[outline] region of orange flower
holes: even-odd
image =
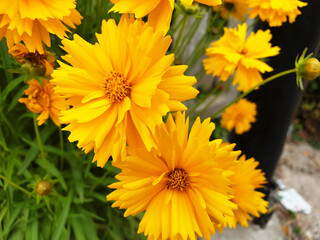
[[[27,48],[23,45],[19,43],[17,43],[9,50],[9,54],[15,58],[21,65],[22,63],[22,68],[26,70],[33,75],[39,76],[46,75],[44,76],[49,76],[52,74],[54,65],[55,65],[54,61],[55,61],[53,54],[47,51],[43,52],[45,53],[40,55],[38,51],[33,52],[29,52]]]
[[[29,88],[25,90],[25,94],[29,97],[25,98],[20,98],[18,102],[26,104],[27,108],[31,111],[35,113],[41,113],[37,119],[39,126],[43,124],[48,118],[50,116],[54,123],[59,127],[60,123],[58,119],[60,116],[60,111],[66,109],[65,99],[55,94],[53,90],[53,85],[47,79],[42,79],[42,85],[35,79],[33,79],[28,82]]]

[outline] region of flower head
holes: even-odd
[[[218,167],[219,167],[225,170],[225,176],[232,182],[231,186],[232,190],[232,196],[231,201],[238,205],[238,209],[233,210],[234,216],[225,216],[226,220],[224,224],[218,224],[217,228],[222,232],[223,227],[229,226],[231,228],[236,228],[238,222],[243,226],[248,227],[248,220],[252,220],[250,215],[257,217],[259,217],[261,212],[263,214],[267,212],[268,201],[263,200],[264,194],[256,189],[262,189],[267,182],[263,172],[259,169],[257,167],[259,163],[252,158],[246,160],[245,154],[238,159],[240,160],[217,158]],[[224,146],[223,150],[227,152],[233,151],[235,144],[229,144]]]
[[[250,18],[254,18],[258,15],[262,21],[268,21],[269,26],[273,27],[280,26],[285,22],[287,22],[287,18],[289,18],[289,22],[292,23],[294,22],[297,16],[301,14],[298,8],[303,7],[307,5],[307,3],[297,0],[248,0],[249,8],[252,8],[249,12]]]
[[[30,52],[38,51],[42,55],[44,52],[43,43],[50,47],[51,43],[49,33],[55,34],[60,38],[65,37],[68,30],[64,24],[65,24],[75,29],[75,24],[79,25],[82,18],[75,8],[76,4],[74,0],[54,0],[50,1],[36,0],[14,0],[10,1],[6,0],[0,0],[0,40],[4,37],[6,37],[8,47],[11,48],[16,43],[23,41],[25,45]]]
[[[225,147],[221,147],[221,140],[209,140],[215,125],[207,119],[201,123],[199,117],[195,122],[188,137],[189,121],[185,119],[185,115],[178,112],[174,121],[172,115],[168,117],[167,122],[157,127],[155,134],[155,140],[157,147],[148,152],[143,145],[135,147],[128,147],[127,155],[123,161],[115,163],[116,167],[120,168],[122,172],[115,177],[120,181],[108,186],[115,190],[107,196],[107,200],[115,200],[112,206],[126,209],[124,216],[135,215],[145,210],[145,212],[139,226],[138,233],[144,232],[148,239],[165,239],[196,240],[197,236],[204,236],[207,240],[215,231],[215,225],[225,223],[225,216],[233,217],[233,211],[238,207],[230,201],[232,190],[229,186],[230,182],[225,175],[224,170],[218,166],[218,162],[223,160],[236,161],[240,151],[226,151]]]
[[[238,205],[238,209],[234,210],[234,217],[227,217],[229,221],[226,221],[230,228],[235,228],[238,221],[242,226],[248,227],[248,220],[251,220],[250,214],[256,217],[259,217],[261,212],[263,214],[267,212],[268,202],[263,199],[264,195],[262,192],[255,190],[263,187],[263,185],[267,183],[264,173],[260,169],[256,169],[259,163],[252,158],[246,160],[246,158],[243,154],[238,161],[234,162],[235,163],[228,168],[225,169],[234,173],[229,176],[229,178],[232,182],[231,188],[234,190],[234,195],[231,201]]]
[[[207,73],[215,76],[219,76],[222,81],[226,81],[235,71],[233,82],[234,85],[239,84],[237,89],[240,91],[246,91],[263,81],[260,73],[269,72],[273,70],[269,65],[259,59],[277,55],[280,51],[280,47],[272,47],[269,41],[271,40],[272,36],[269,30],[265,31],[259,30],[255,33],[252,32],[246,39],[247,30],[247,26],[245,23],[234,29],[224,28],[224,34],[218,41],[211,43],[211,47],[206,50],[206,54],[208,58],[203,60],[204,67]]]
[[[60,63],[61,67],[53,73],[53,81],[57,86],[54,91],[67,97],[72,108],[63,112],[62,121],[68,125],[65,129],[71,132],[69,141],[78,141],[78,146],[88,152],[94,149],[95,154],[94,161],[98,161],[98,166],[103,167],[112,154],[114,162],[118,160],[124,152],[126,144],[137,144],[140,140],[149,151],[154,145],[153,135],[156,125],[162,124],[162,118],[169,111],[185,110],[186,108],[181,102],[195,97],[198,91],[191,86],[196,83],[196,78],[182,75],[188,66],[170,66],[174,59],[174,54],[166,55],[165,54],[171,42],[170,36],[164,37],[161,31],[154,31],[150,25],[140,20],[129,19],[127,15],[123,15],[117,27],[114,19],[102,22],[102,33],[97,35],[98,43],[92,45],[76,35],[72,41],[66,39],[62,41],[63,49],[69,54],[62,57],[73,66]]]
[[[109,10],[121,13],[133,13],[136,18],[141,18],[148,15],[148,20],[149,24],[157,30],[162,31],[165,35],[169,29],[173,11],[174,7],[174,0],[163,0],[151,1],[129,0],[110,0],[115,5]],[[221,0],[196,0],[197,2],[212,6],[216,5],[221,4]],[[181,2],[189,6],[195,1],[193,0],[181,0]]]
[[[226,19],[227,19],[231,16],[232,16],[240,21],[243,21],[245,17],[248,12],[248,5],[246,0],[223,0],[221,5],[213,8],[217,11],[219,10],[222,17]]]
[[[225,128],[230,132],[233,128],[237,134],[241,134],[250,130],[251,126],[252,123],[256,121],[256,104],[249,101],[245,99],[241,99],[236,103],[227,108],[221,117],[221,126]]]
[[[61,110],[66,109],[65,100],[61,97],[54,93],[53,86],[50,81],[46,80],[47,79],[42,79],[42,85],[35,79],[33,79],[28,82],[29,87],[25,90],[25,94],[29,97],[25,98],[19,98],[19,102],[25,104],[29,110],[35,113],[40,113],[37,119],[39,127],[41,125],[50,117],[57,126],[61,125],[60,124],[59,119]]]
[[[29,52],[27,48],[23,45],[19,43],[17,43],[10,49],[9,50],[9,54],[15,58],[21,65],[22,63],[22,68],[32,75],[35,76],[49,76],[52,74],[54,65],[55,65],[55,60],[53,54],[47,51],[44,52],[44,54],[39,54],[37,51],[33,52]]]

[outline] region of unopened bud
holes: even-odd
[[[36,188],[36,193],[41,196],[46,196],[50,194],[52,190],[52,186],[50,182],[46,180],[41,180],[41,181],[37,183]]]
[[[320,62],[315,58],[310,58],[306,60],[302,71],[302,77],[309,80],[313,80],[320,76]]]

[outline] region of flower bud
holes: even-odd
[[[52,190],[52,186],[50,182],[46,180],[41,180],[41,181],[37,183],[36,188],[36,193],[41,196],[46,196],[50,194]]]
[[[310,58],[306,60],[302,71],[302,77],[309,80],[313,80],[320,76],[320,62],[315,58]]]

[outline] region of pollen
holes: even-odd
[[[115,72],[112,72],[106,76],[104,85],[103,87],[105,90],[106,95],[111,102],[120,102],[126,97],[130,97],[131,93],[131,86],[127,81],[127,79],[123,74]]]
[[[182,191],[189,185],[190,181],[188,175],[186,171],[180,168],[176,168],[168,174],[167,187],[167,188],[178,189],[178,190]]]

